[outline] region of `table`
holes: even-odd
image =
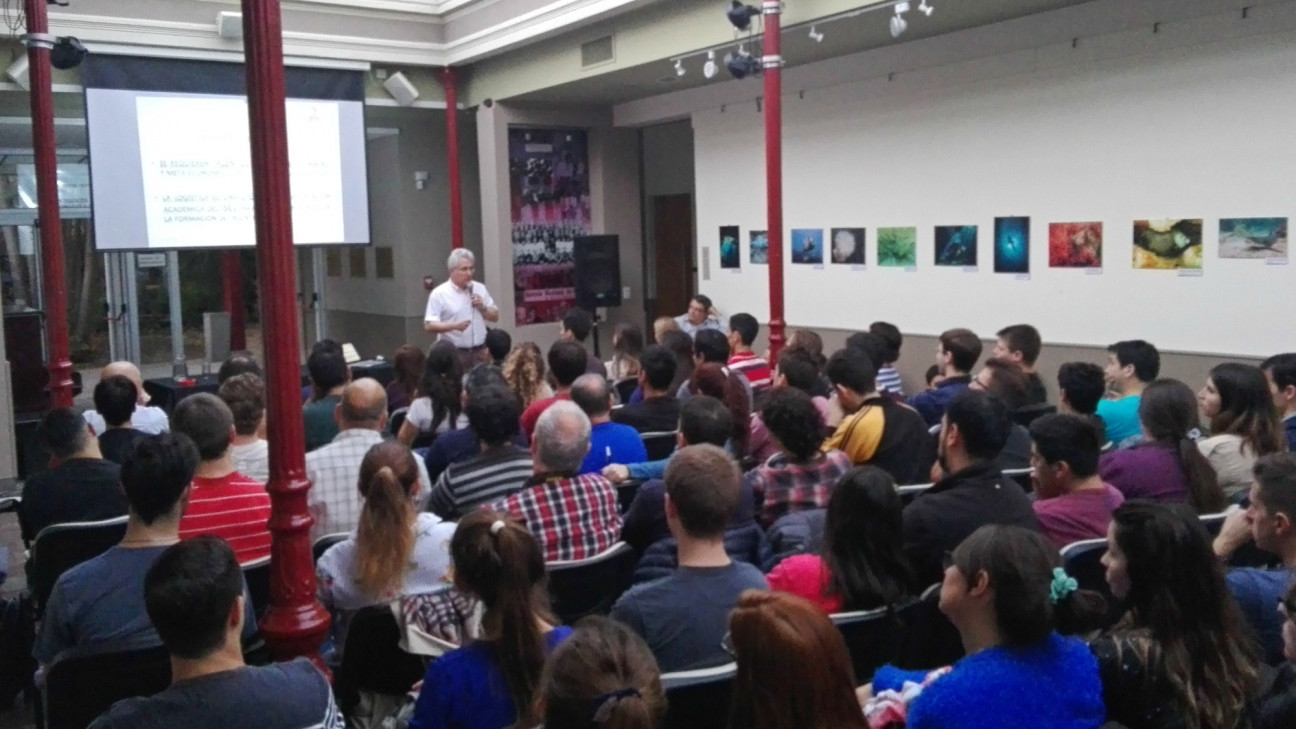
[[[193,394],[200,392],[216,394],[219,388],[219,383],[216,374],[207,374],[193,377],[184,383],[173,377],[156,378],[144,381],[144,389],[151,399],[150,404],[162,408],[169,415],[180,401]]]
[[[349,365],[353,380],[365,377],[373,378],[385,387],[395,380],[394,366],[390,361],[382,360],[366,360]]]

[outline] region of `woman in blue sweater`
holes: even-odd
[[[1059,553],[1049,541],[1037,533],[1019,527],[987,525],[974,532],[949,557],[940,594],[940,609],[958,629],[967,654],[947,673],[932,681],[909,706],[907,729],[1002,729],[1009,726],[1036,729],[1094,729],[1103,724],[1105,712],[1097,663],[1087,646],[1077,639],[1063,637],[1054,632],[1054,624],[1076,622],[1095,608],[1090,602],[1091,593],[1076,593],[1076,583],[1061,571]],[[927,672],[907,672],[886,665],[874,675],[873,691],[901,690],[906,680],[923,684]]]

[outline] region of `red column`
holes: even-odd
[[[69,355],[67,309],[67,291],[61,223],[57,184],[57,161],[53,114],[50,54],[54,39],[48,32],[46,0],[25,0],[25,12],[28,35],[26,39],[28,59],[32,132],[36,172],[40,239],[41,243],[43,302],[49,363],[49,384],[52,407],[71,407],[73,403],[71,374],[72,366]]]
[[[265,348],[268,434],[271,472],[268,488],[272,501],[271,606],[259,626],[276,660],[305,655],[324,668],[316,652],[328,629],[330,616],[317,599],[309,530],[313,521],[306,506],[310,483],[304,472],[304,434],[300,397],[300,364],[294,276],[295,269],[288,164],[281,18],[279,0],[242,0],[258,261],[264,340],[274,344]]]
[[[221,265],[223,285],[223,308],[230,316],[231,350],[246,350],[246,306],[244,300],[241,260],[239,251],[227,250],[222,253]]]
[[[783,261],[783,227],[781,161],[781,63],[780,16],[782,8],[781,0],[766,0],[763,4],[764,23],[763,34],[763,49],[764,119],[766,154],[768,256],[770,331],[770,359],[775,362],[785,341]]]
[[[446,106],[448,178],[449,182],[451,231],[453,248],[463,247],[463,220],[460,172],[456,77],[453,67],[443,67],[440,73],[440,79],[443,86]]]

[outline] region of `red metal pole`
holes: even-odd
[[[300,397],[300,363],[294,276],[295,268],[287,144],[281,15],[279,0],[242,0],[258,264],[264,339],[274,344],[265,348],[268,435],[271,467],[268,489],[273,504],[269,527],[272,534],[270,608],[259,626],[275,659],[282,660],[305,655],[324,668],[316,650],[326,635],[331,618],[316,598],[316,582],[309,531],[313,522],[306,503],[310,485],[304,470],[304,435]]]
[[[460,171],[456,79],[454,69],[448,66],[441,69],[440,79],[443,86],[446,105],[447,149],[452,247],[459,248],[463,246],[463,220]]]
[[[28,34],[25,38],[29,64],[30,99],[34,156],[37,179],[38,212],[42,262],[42,305],[45,315],[50,394],[52,407],[72,407],[73,400],[68,338],[67,296],[62,230],[57,183],[57,160],[53,110],[50,53],[55,38],[48,34],[47,0],[25,0],[25,12]]]
[[[771,360],[776,361],[785,341],[783,261],[783,234],[781,140],[781,69],[783,62],[781,55],[780,18],[782,7],[780,0],[766,0],[763,4],[764,25],[763,30],[763,69],[767,191],[767,216],[770,331],[769,340]]]
[[[240,252],[235,249],[222,252],[223,308],[230,316],[231,350],[246,350],[246,306],[244,301],[242,269]]]

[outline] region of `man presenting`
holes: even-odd
[[[473,281],[475,262],[473,253],[463,247],[452,251],[448,259],[449,280],[436,287],[429,296],[425,317],[424,329],[453,344],[458,349],[466,370],[487,360],[487,351],[485,346],[486,322],[498,322],[499,312],[484,285]]]

